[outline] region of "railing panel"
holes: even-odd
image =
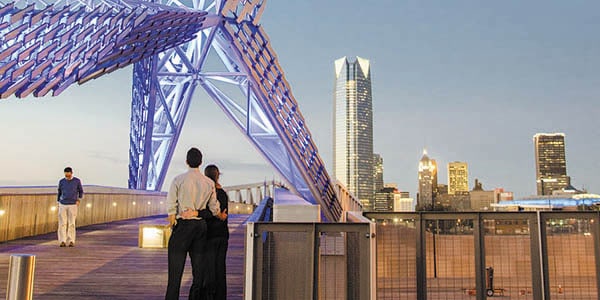
[[[371,288],[370,259],[370,240],[372,235],[369,223],[250,223],[247,228],[254,231],[248,235],[254,250],[252,263],[245,266],[253,268],[252,291],[246,290],[245,299],[357,299],[370,299]]]
[[[485,242],[485,261],[486,275],[485,279],[487,295],[489,299],[493,299],[499,296],[507,297],[510,299],[533,299],[532,270],[531,239],[529,229],[530,221],[526,218],[515,218],[513,219],[488,219],[484,220]]]
[[[417,299],[416,292],[417,287],[416,284],[416,257],[417,253],[416,248],[417,231],[414,219],[402,219],[395,217],[377,225],[377,299],[407,299],[405,300]]]
[[[270,228],[261,224],[255,224],[255,231],[257,235],[254,242],[255,251],[254,256],[255,265],[254,280],[255,286],[253,299],[311,299],[313,292],[311,286],[312,277],[311,266],[313,261],[312,257],[314,252],[313,244],[314,236],[313,227],[308,225],[288,226],[279,231],[275,228]]]
[[[443,220],[427,220],[425,236],[427,286],[427,299],[431,300],[442,299],[448,300],[463,299],[471,299],[471,296],[475,294],[472,291],[476,289],[475,272],[475,253],[474,246],[475,240],[472,229],[461,224],[472,224],[472,220],[457,219]]]
[[[594,222],[593,218],[574,216],[562,217],[558,214],[545,218],[547,250],[549,283],[549,292],[551,299],[578,299],[582,300],[593,299],[598,299],[596,260],[598,254],[595,250],[593,230]]]

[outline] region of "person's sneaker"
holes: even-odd
[[[60,245],[60,247],[66,247],[66,246],[65,242],[61,242]]]
[[[70,242],[68,246],[70,247],[74,247],[74,243],[72,242]]]

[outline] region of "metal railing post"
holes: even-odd
[[[427,271],[426,262],[426,245],[425,241],[426,237],[426,223],[423,217],[423,213],[417,213],[415,221],[417,231],[416,234],[416,273],[417,280],[416,285],[417,289],[416,291],[418,299],[427,300],[427,282],[426,269]]]
[[[595,218],[590,221],[594,223],[591,227],[592,232],[594,240],[595,257],[596,269],[597,294],[600,298],[600,212],[598,212],[595,217]]]
[[[485,255],[485,235],[483,223],[480,212],[475,216],[477,217],[473,218],[474,230],[474,250],[475,268],[476,290],[476,299],[483,300],[487,298],[486,274]]]
[[[543,286],[544,277],[542,257],[542,247],[540,219],[539,212],[529,217],[530,246],[531,264],[532,284],[533,300],[543,300],[545,296]]]
[[[248,300],[252,300],[254,295],[255,273],[255,268],[258,268],[255,264],[255,245],[256,235],[253,221],[246,224],[245,248],[244,267],[245,278],[244,285],[244,299]]]
[[[25,254],[14,254],[10,256],[7,289],[6,300],[31,300],[33,297],[33,288],[35,264],[35,255]]]

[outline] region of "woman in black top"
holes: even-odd
[[[229,233],[226,215],[228,207],[228,195],[222,188],[218,180],[220,173],[218,167],[214,165],[208,165],[204,171],[205,175],[213,180],[215,184],[217,195],[217,199],[219,203],[221,212],[225,214],[225,218],[219,218],[213,217],[207,219],[207,250],[206,248],[208,266],[207,267],[207,290],[209,294],[208,298],[217,300],[226,299],[227,295],[226,276],[226,256],[228,245]]]

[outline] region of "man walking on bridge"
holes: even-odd
[[[58,197],[57,201],[59,202],[58,213],[58,239],[60,243],[60,247],[64,247],[68,244],[69,247],[74,247],[76,232],[76,220],[78,208],[80,200],[83,196],[83,190],[81,182],[78,178],[73,176],[73,171],[71,167],[65,167],[64,172],[65,178],[60,180],[58,186]]]
[[[199,166],[202,162],[202,153],[196,148],[191,148],[187,153],[186,161],[189,167],[188,172],[181,174],[174,178],[167,196],[168,218],[172,231],[168,246],[168,284],[165,299],[170,300],[179,299],[180,286],[186,258],[188,252],[191,260],[193,277],[193,281],[189,297],[191,299],[200,299],[207,293],[203,289],[204,278],[203,265],[204,261],[203,257],[207,234],[207,225],[204,219],[198,215],[198,211],[208,208],[214,217],[219,214],[219,208],[216,196],[215,185],[213,181],[200,172]]]

